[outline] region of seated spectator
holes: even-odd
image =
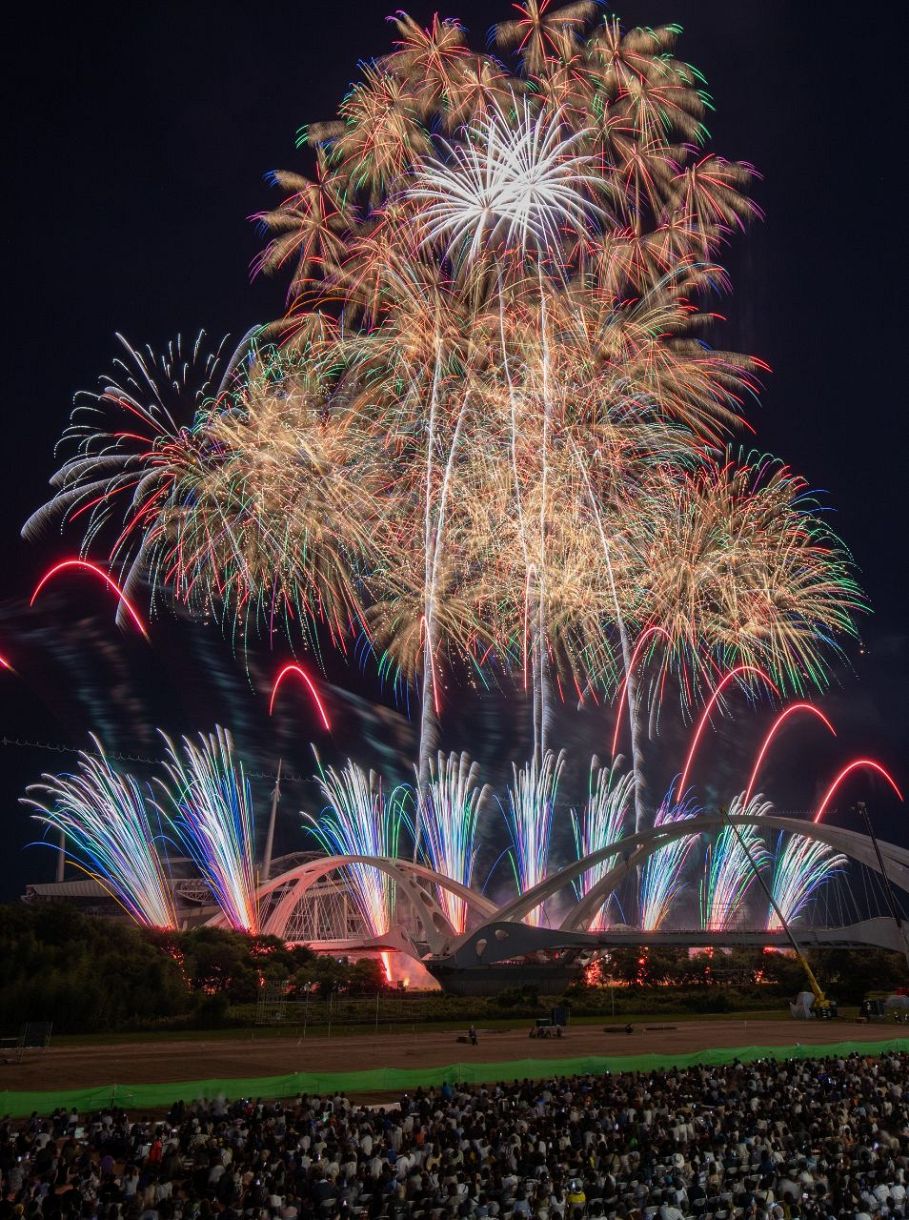
[[[332,1220],[336,1217],[510,1220],[689,1220],[854,1220],[898,1220],[907,1216],[909,1161],[909,1055],[888,1055],[695,1067],[658,1073],[609,1075],[472,1086],[450,1084],[402,1096],[398,1105],[377,1109],[354,1106],[345,1097],[176,1104],[163,1124],[110,1107],[88,1116],[60,1111],[47,1118],[0,1122],[0,1220]]]

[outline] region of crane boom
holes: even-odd
[[[824,992],[797,941],[783,913],[756,864],[749,848],[738,828],[729,815],[728,809],[724,807],[722,811],[725,817],[748,861],[754,875],[757,879],[777,916],[806,975],[815,1000],[815,1005],[819,1012],[827,1014],[832,1010],[833,1005]]]

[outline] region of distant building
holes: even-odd
[[[286,937],[296,942],[343,941],[363,936],[366,932],[357,904],[351,896],[349,882],[339,873],[316,882],[301,900],[288,922]],[[100,882],[83,875],[61,881],[28,883],[21,900],[29,904],[54,902],[71,904],[87,915],[123,920],[131,918]],[[185,858],[170,860],[172,894],[181,928],[194,928],[218,916],[219,909],[207,884],[195,873],[192,861]],[[276,877],[318,857],[319,853],[297,852],[273,859],[270,876]]]

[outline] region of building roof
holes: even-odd
[[[109,892],[96,881],[90,878],[81,878],[59,882],[39,883],[29,883],[26,887],[26,898],[33,897],[60,898],[72,897],[85,898],[111,898]]]

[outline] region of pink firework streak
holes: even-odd
[[[621,684],[616,711],[616,718],[611,750],[611,757],[615,758],[622,725],[622,713],[623,705],[627,698],[627,690],[628,676],[627,673]],[[652,626],[643,632],[636,644],[629,663],[629,673],[634,671],[641,649],[649,637],[656,634],[662,634],[671,644],[671,639],[668,632],[660,626]]]
[[[822,722],[833,736],[837,735],[834,727],[827,717],[811,703],[799,702],[791,705],[782,711],[771,726],[763,742],[757,755],[743,800],[743,808],[747,808],[756,780],[773,739],[782,725],[791,715],[801,711],[812,714]]]
[[[291,663],[284,666],[278,674],[272,688],[269,705],[269,715],[272,715],[278,691],[285,678],[292,674],[298,677],[306,685],[326,731],[331,732],[331,726],[323,703],[314,683],[299,664]]]
[[[775,693],[779,694],[778,688],[764,671],[749,665],[740,665],[729,671],[718,683],[706,705],[695,731],[677,791],[680,796],[685,790],[686,783],[699,742],[713,707],[725,687],[738,676],[745,673],[750,673],[758,677],[770,687]]]
[[[37,585],[28,604],[32,607],[47,583],[61,572],[74,569],[88,572],[102,580],[117,597],[119,601],[125,608],[136,626],[147,641],[150,637],[145,624],[132,603],[114,579],[100,567],[88,561],[79,559],[67,559],[59,562],[46,572]]]
[[[841,785],[852,772],[858,769],[867,769],[876,772],[885,779],[901,802],[904,798],[902,792],[889,772],[879,763],[872,759],[859,758],[847,765],[835,778],[821,802],[813,819],[814,823],[820,822],[833,797]]]

